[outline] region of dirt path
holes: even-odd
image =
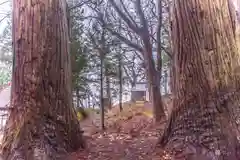
[[[150,138],[141,137],[133,138],[127,134],[123,134],[111,133],[98,137],[97,140],[92,139],[92,143],[90,143],[91,145],[89,146],[90,150],[88,158],[90,160],[113,160],[111,159],[120,160],[142,160],[140,159],[150,160],[152,152],[157,141],[157,137],[148,137]]]
[[[153,158],[155,147],[157,143],[158,138],[165,125],[153,126],[151,121],[144,119],[140,117],[136,117],[126,123],[121,124],[121,129],[116,130],[114,129],[105,131],[107,132],[98,133],[94,135],[86,137],[87,149],[84,151],[80,151],[72,154],[69,158],[69,160],[151,160],[155,159],[162,160],[158,158]]]
[[[82,152],[80,151],[76,153],[72,154],[71,158],[69,159],[74,160],[152,160],[152,155],[158,138],[154,136],[146,137],[143,136],[139,137],[133,138],[127,134],[109,133],[105,133],[101,134],[98,134],[93,137],[88,139],[87,142],[88,146],[86,151]]]

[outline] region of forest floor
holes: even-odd
[[[119,107],[115,106],[112,110],[107,112],[105,116],[106,128],[104,132],[99,129],[100,118],[99,114],[90,115],[90,117],[84,121],[80,122],[81,127],[84,132],[84,138],[86,141],[86,148],[70,154],[65,160],[166,160],[170,158],[163,157],[164,153],[159,147],[156,147],[158,140],[163,132],[166,121],[157,124],[156,126],[153,122],[151,110],[152,109],[151,105],[147,104],[130,104],[124,104],[123,108],[123,112],[119,112]],[[0,91],[5,87],[0,87]]]
[[[163,151],[156,146],[160,136],[163,132],[166,121],[154,125],[152,117],[150,113],[146,113],[141,107],[137,107],[133,108],[130,108],[120,115],[114,115],[111,113],[106,119],[107,124],[107,128],[105,131],[101,131],[90,120],[86,120],[81,123],[81,126],[85,133],[84,135],[86,140],[86,149],[83,151],[79,151],[71,154],[68,159],[71,160],[165,160],[169,158],[163,156]]]

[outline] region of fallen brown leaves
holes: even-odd
[[[86,129],[90,130],[91,129],[96,131],[94,132],[88,132],[86,139],[87,147],[84,151],[79,151],[70,155],[68,159],[71,160],[134,160],[164,160],[163,155],[167,154],[159,148],[156,148],[157,142],[160,135],[163,131],[165,123],[161,123],[158,125],[153,124],[153,120],[145,115],[141,114],[143,109],[144,108],[138,107],[130,107],[122,113],[109,113],[107,119],[107,130],[103,132],[89,122],[85,121],[85,122],[90,124],[82,124],[82,128],[86,131]]]

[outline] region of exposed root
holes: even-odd
[[[8,123],[9,128],[5,132],[3,141],[2,150],[4,160],[13,160],[17,159],[30,160],[57,160],[61,159],[69,152],[75,151],[80,148],[84,148],[84,142],[82,138],[82,132],[75,128],[79,128],[78,123],[72,121],[76,120],[69,120],[72,125],[70,131],[70,125],[62,120],[57,120],[59,119],[49,116],[45,116],[40,119],[40,115],[39,118],[35,117],[27,118],[24,119],[23,117],[21,121],[15,121],[10,126],[11,120]]]

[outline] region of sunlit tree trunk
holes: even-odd
[[[196,159],[202,157],[201,159],[219,159],[234,160],[239,159],[240,155],[237,155],[239,150],[239,142],[237,138],[239,128],[238,124],[240,109],[239,91],[240,87],[239,52],[237,48],[235,20],[236,16],[231,4],[226,0],[174,0],[173,12],[172,31],[174,59],[174,88],[173,92],[174,96],[174,106],[169,123],[161,140],[161,144],[171,151],[176,159]]]
[[[15,64],[13,70],[13,84],[11,104],[13,108],[10,112],[10,116],[5,130],[2,149],[3,151],[4,160],[20,159],[29,160],[40,160],[38,159],[51,160],[58,159],[67,152],[76,150],[80,147],[83,147],[83,142],[80,127],[74,110],[72,105],[71,74],[69,48],[69,39],[66,12],[66,0],[27,0],[13,0],[13,31],[14,35],[13,39]]]

